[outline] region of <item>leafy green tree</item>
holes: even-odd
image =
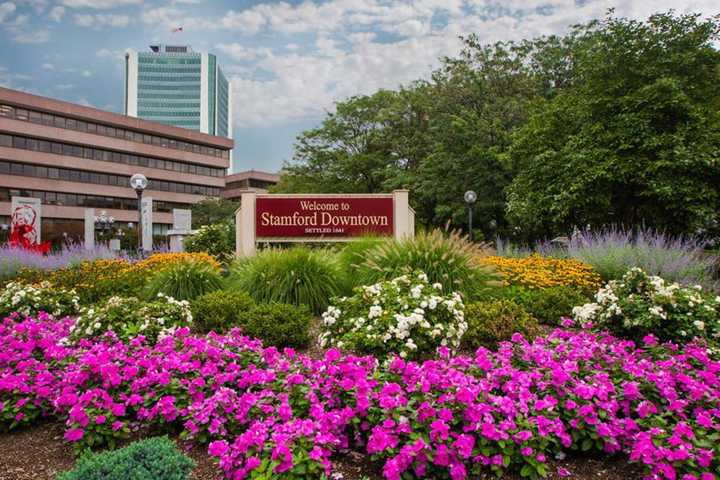
[[[720,91],[720,53],[715,47],[720,29],[718,18],[703,20],[697,15],[675,16],[671,13],[653,15],[645,22],[609,17],[574,29],[572,78],[555,96],[541,103],[516,136],[509,154],[519,171],[508,191],[508,214],[512,223],[528,238],[568,231],[573,226],[597,226],[609,223],[632,225],[642,223],[674,233],[693,232],[716,228],[720,209]]]
[[[199,228],[200,226],[213,224],[223,222],[234,224],[235,218],[235,212],[240,206],[239,202],[230,200],[223,198],[206,198],[191,206],[193,228]]]

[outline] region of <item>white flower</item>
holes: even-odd
[[[705,329],[705,323],[699,320],[695,320],[693,323],[693,325],[701,331]]]

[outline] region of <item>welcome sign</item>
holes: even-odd
[[[358,197],[336,198],[308,197],[293,198],[259,197],[256,201],[256,236],[264,238],[291,237],[344,236],[359,236],[367,234],[382,235],[392,235],[394,222],[393,213],[393,197]]]
[[[241,207],[236,212],[236,255],[249,256],[256,252],[257,243],[312,242],[334,242],[351,241],[363,235],[391,236],[398,239],[414,235],[414,212],[409,204],[409,192],[405,190],[396,190],[391,193],[375,194],[268,194],[251,191],[241,193]]]

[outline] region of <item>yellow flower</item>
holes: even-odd
[[[524,258],[510,258],[495,256],[482,257],[481,261],[496,268],[508,285],[516,285],[539,289],[557,286],[567,286],[576,288],[590,293],[595,291],[603,285],[599,274],[589,265],[574,259],[555,259],[534,254]]]

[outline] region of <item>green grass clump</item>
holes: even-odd
[[[121,449],[99,453],[92,453],[82,456],[73,469],[58,476],[56,480],[187,480],[195,464],[191,459],[179,451],[172,441],[164,436],[137,441]]]
[[[245,335],[261,339],[265,346],[274,346],[280,348],[289,347],[304,348],[308,346],[310,324],[312,316],[306,307],[299,307],[289,304],[274,303],[258,305],[254,308],[238,315],[238,324]]]
[[[255,307],[255,303],[249,295],[245,292],[238,291],[218,290],[200,296],[191,302],[191,306],[193,318],[193,326],[194,330],[200,333],[206,333],[212,331],[219,333],[223,333],[234,327],[239,326],[239,316],[251,310]]]
[[[358,284],[372,284],[384,280],[389,280],[418,270],[427,274],[430,283],[441,283],[445,292],[459,291],[467,298],[477,298],[487,291],[500,286],[499,278],[493,269],[480,263],[478,259],[487,254],[486,246],[470,242],[467,238],[456,232],[444,233],[438,229],[428,233],[421,233],[413,237],[398,241],[386,241],[368,250],[363,254],[364,260],[358,265],[356,275]]]
[[[146,287],[146,296],[150,299],[154,299],[160,293],[170,296],[178,300],[192,300],[206,293],[218,290],[222,287],[222,278],[219,272],[207,263],[190,260],[175,263],[163,269],[150,278]]]
[[[247,291],[257,303],[286,303],[298,306],[305,305],[315,314],[321,313],[328,305],[331,298],[341,293],[343,284],[341,271],[334,253],[326,249],[313,249],[303,246],[286,249],[270,249],[260,252],[255,256],[239,260],[233,264],[228,282],[229,289]]]
[[[510,340],[514,333],[520,333],[530,341],[542,332],[537,320],[528,313],[521,305],[509,300],[493,300],[489,301],[473,303],[465,306],[465,320],[469,326],[463,337],[462,343],[465,348],[474,350],[480,347],[484,347],[495,350],[498,342]]]

